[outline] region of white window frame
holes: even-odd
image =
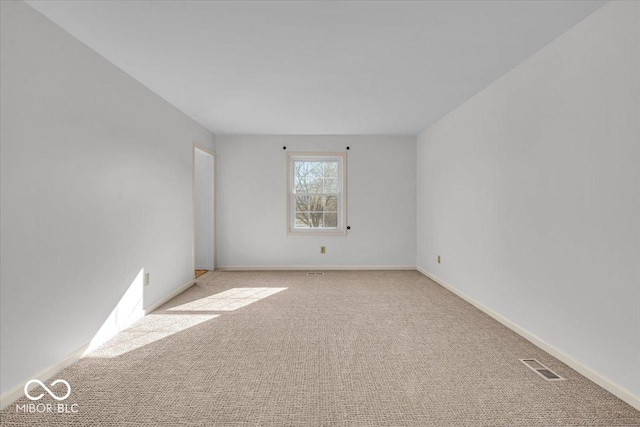
[[[287,155],[286,191],[287,195],[286,199],[287,205],[286,209],[287,215],[287,234],[292,235],[320,235],[324,236],[333,235],[346,235],[346,212],[347,208],[346,203],[346,194],[347,184],[346,179],[347,173],[346,152],[288,152]],[[305,229],[295,228],[294,183],[293,164],[295,160],[318,161],[339,161],[338,178],[339,182],[338,186],[340,190],[338,194],[338,226],[335,228],[313,228]]]

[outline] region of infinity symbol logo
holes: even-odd
[[[67,391],[65,395],[61,397],[59,397],[48,388],[44,383],[37,379],[33,379],[25,384],[24,388],[24,392],[27,398],[31,400],[39,400],[44,396],[44,392],[37,396],[31,396],[28,390],[29,386],[33,383],[40,385],[50,396],[59,401],[66,400],[64,399],[68,398],[71,392],[71,388],[68,382],[62,379],[58,379],[52,382],[50,386],[54,386],[59,383],[66,385]]]

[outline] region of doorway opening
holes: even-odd
[[[209,271],[215,270],[215,158],[213,153],[201,147],[194,147],[194,274],[196,278]]]

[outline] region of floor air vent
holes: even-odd
[[[308,272],[305,274],[310,275],[322,275],[325,273],[321,272]]]
[[[518,359],[523,363],[543,378],[548,381],[554,381],[565,380],[563,378],[541,363],[535,359]]]

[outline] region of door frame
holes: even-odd
[[[213,217],[214,222],[213,227],[214,238],[213,241],[213,263],[214,271],[217,267],[217,242],[218,238],[217,231],[217,193],[216,189],[217,175],[216,155],[214,151],[206,147],[199,143],[194,141],[192,149],[192,204],[193,218],[192,235],[193,239],[192,250],[192,269],[195,280],[195,256],[196,234],[195,230],[196,222],[196,169],[196,150],[199,150],[211,156],[213,163],[213,181],[212,185],[213,195]]]

